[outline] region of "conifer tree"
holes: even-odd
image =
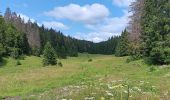
[[[168,0],[145,0],[145,5],[143,15],[142,26],[143,34],[142,32],[143,42],[144,47],[143,45],[144,56],[149,58],[149,61],[154,64],[169,64],[170,62],[170,5],[169,7],[170,1]]]
[[[55,52],[55,51],[51,44],[49,43],[51,42],[47,42],[44,49],[43,54],[44,59],[43,60],[43,64],[44,66],[51,65],[56,65],[57,63]]]

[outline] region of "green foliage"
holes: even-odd
[[[90,59],[89,58],[88,62],[92,62],[94,60]]]
[[[5,50],[2,44],[0,42],[0,62],[2,62],[2,57],[5,52]]]
[[[56,65],[57,63],[55,51],[53,47],[51,46],[50,42],[47,42],[44,49],[43,54],[44,59],[43,60],[43,64],[44,66],[51,65]]]
[[[157,69],[153,66],[152,66],[150,67],[149,68],[149,72],[152,72],[156,70]]]
[[[62,62],[58,62],[58,66],[63,67],[63,66]]]
[[[20,49],[18,48],[11,48],[10,51],[11,49],[10,54],[10,56],[15,59],[18,59],[20,55],[19,54]]]
[[[18,60],[17,59],[16,65],[19,66],[17,65],[22,65],[20,61]]]
[[[32,55],[40,57],[41,51],[40,53],[40,48],[39,48],[35,46],[32,48]]]
[[[137,43],[130,43],[129,46],[129,54],[130,56],[128,60],[127,61],[127,62],[141,59],[142,57],[142,55],[141,44]]]
[[[160,0],[154,1],[156,0],[151,0],[149,1],[145,0],[145,5],[143,15],[142,25],[143,35],[142,33],[143,41],[143,56],[147,56],[152,63],[153,64],[170,64],[170,33],[170,18],[169,12],[170,6],[166,6],[169,5],[169,1],[167,0]]]
[[[59,58],[66,59],[67,58],[67,54],[66,49],[64,46],[59,47],[57,48],[58,50],[57,54]]]
[[[120,57],[123,56],[127,56],[129,53],[128,49],[129,51],[129,43],[130,45],[128,38],[128,31],[127,33],[126,28],[122,33],[122,34],[118,43],[117,48],[116,46],[116,51],[115,55]]]

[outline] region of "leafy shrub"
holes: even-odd
[[[58,62],[58,66],[63,67],[63,64],[60,62]]]
[[[158,43],[160,42],[154,44],[159,45],[157,47],[153,47],[151,51],[150,50],[150,54],[147,60],[152,64],[159,65],[170,64],[170,48],[168,47],[164,47],[162,46],[166,44],[164,42],[162,43]]]
[[[92,62],[94,60],[90,59],[89,58],[88,62]]]
[[[152,72],[156,70],[156,68],[152,66],[149,68],[149,72]]]
[[[36,56],[40,57],[40,52],[41,54],[40,50],[41,49],[35,46],[32,48],[32,53],[35,57]]]

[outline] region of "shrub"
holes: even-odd
[[[20,54],[19,56],[19,48],[12,48],[10,54],[11,57],[15,59],[19,58]]]
[[[0,42],[0,62],[2,62],[3,53],[5,53],[5,50],[2,44]]]
[[[149,72],[152,72],[156,70],[156,68],[152,66],[149,68]]]
[[[88,62],[92,62],[92,59],[89,59]]]
[[[41,49],[35,46],[32,48],[32,53],[35,57],[36,56],[40,57],[40,52],[41,54],[40,50]]]
[[[58,66],[63,67],[63,64],[60,62],[58,62]]]
[[[17,59],[16,65],[21,65],[21,62],[18,60]]]

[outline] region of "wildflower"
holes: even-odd
[[[103,97],[101,97],[101,100],[105,100],[105,98]]]
[[[106,91],[107,95],[109,96],[113,96],[113,94],[108,91]]]
[[[123,85],[121,84],[118,85],[114,86],[113,85],[112,89],[117,88],[123,88]]]
[[[86,97],[85,100],[94,100],[96,98],[94,97]]]
[[[137,87],[134,87],[134,89],[140,92],[141,92],[141,89]]]
[[[128,91],[124,90],[124,93],[128,93]]]

